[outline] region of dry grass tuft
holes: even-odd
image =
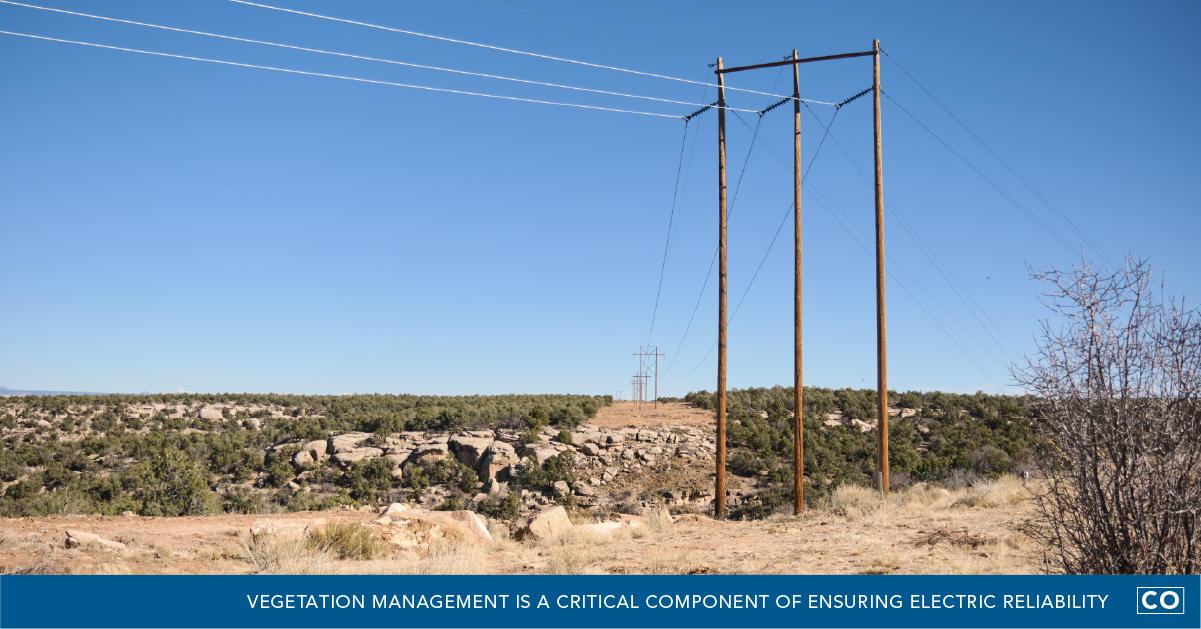
[[[582,549],[574,548],[563,548],[553,554],[551,558],[546,565],[545,574],[564,575],[584,574],[591,561],[591,554]]]
[[[304,538],[290,539],[278,539],[270,527],[265,527],[258,532],[248,531],[240,535],[248,561],[262,574],[329,574],[334,572],[333,559],[329,551],[311,547]]]
[[[332,522],[323,529],[310,532],[304,540],[313,549],[331,553],[339,559],[368,560],[387,558],[392,554],[391,547],[385,542],[374,537],[373,532],[357,523],[346,523]]]

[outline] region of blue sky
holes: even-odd
[[[660,395],[715,387],[716,274],[697,301],[717,236],[717,117],[710,111],[685,126],[681,120],[501,100],[269,71],[0,35],[0,331],[0,385],[23,389],[141,391],[478,394],[520,392],[629,393],[633,351],[649,342],[662,350]],[[1168,293],[1194,295],[1201,286],[1197,250],[1198,78],[1191,50],[1201,6],[1195,3],[1037,2],[681,3],[656,0],[447,0],[443,2],[273,0],[275,6],[696,81],[709,81],[716,56],[733,65],[864,50],[878,37],[885,51],[883,127],[887,254],[890,389],[1014,391],[1006,366],[1030,349],[1043,310],[1025,267],[1069,266],[1082,240],[901,72],[902,65],[1094,243],[1084,255],[1149,257],[1165,274]],[[814,164],[803,202],[805,262],[805,380],[807,385],[874,387],[874,296],[872,191],[856,169],[872,172],[871,101],[865,97],[843,108],[814,160],[831,107],[803,111],[803,162]],[[713,88],[490,50],[216,0],[46,0],[29,4],[324,50],[696,103],[713,101]],[[729,116],[730,188],[743,178],[730,217],[730,308],[736,307],[762,259],[762,267],[729,328],[729,383],[734,387],[791,384],[792,219],[766,253],[791,200],[791,112],[784,106],[764,116],[748,160],[755,113]],[[0,30],[158,52],[464,91],[682,115],[696,107],[534,86],[211,38],[0,4]],[[867,58],[808,64],[801,73],[803,97],[838,102],[871,85],[871,61]],[[791,73],[772,69],[730,76],[730,86],[786,94]],[[1049,235],[898,107],[905,108],[1055,234]],[[776,98],[731,91],[730,106],[757,111]],[[653,336],[650,327],[661,270],[665,268]],[[669,217],[674,231],[664,268]]]

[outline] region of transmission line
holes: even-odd
[[[0,3],[108,21],[230,40],[309,52],[430,70],[516,82],[521,83],[624,97],[691,106],[699,106],[702,104],[689,102],[565,85],[466,71],[344,53],[237,37],[108,17],[27,4],[6,0],[0,0]],[[752,114],[753,110],[737,110]]]
[[[557,61],[663,79],[713,87],[713,84],[657,74],[575,60],[466,41],[352,20],[334,17],[241,0],[228,0],[236,3],[334,21],[449,42]],[[774,96],[778,98],[782,95],[726,86],[725,89],[757,94]],[[835,104],[805,99],[796,99],[805,102],[827,105]],[[793,96],[786,96],[791,100]]]
[[[976,313],[977,309],[1017,354],[1021,354],[1000,328],[992,320],[985,309],[981,308],[950,269],[924,240],[920,234],[890,200],[886,196],[885,201],[886,206],[912,240],[918,245],[918,251],[922,253],[941,276],[964,306],[973,316],[1010,362],[1014,362],[1012,358]],[[870,189],[874,189],[874,183],[860,165],[835,136],[831,133],[830,138]],[[901,269],[914,280],[923,291],[930,294],[916,279],[898,264]],[[824,124],[812,109],[807,107],[810,113],[820,124]],[[966,302],[971,301],[972,306]]]
[[[887,52],[881,50],[895,65],[938,105],[978,143],[991,155],[1034,196],[1066,224],[1076,235],[1110,263],[1116,267],[1121,266],[1103,250],[1067,216],[1053,205],[1014,168],[988,145],[957,116]]]
[[[189,60],[201,61],[233,66],[277,71],[294,74],[332,78],[372,84],[395,86],[429,91],[467,95],[514,101],[580,108],[595,110],[635,114],[674,119],[683,119],[681,116],[569,103],[556,102],[480,93],[375,80],[322,73],[295,70],[196,57],[135,49],[70,40],[6,31],[0,31],[0,34],[5,34],[49,41],[75,44],[99,48]]]
[[[661,270],[653,312],[652,319],[647,345],[650,346],[657,312],[657,308],[659,301],[671,239],[672,228],[674,221],[674,214],[679,188],[680,176],[683,164],[684,151],[686,147],[688,127],[690,121],[686,119],[675,184],[673,190],[673,197],[663,258],[661,265]]]

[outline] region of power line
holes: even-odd
[[[0,3],[96,19],[185,33],[309,52],[391,64],[421,69],[425,69],[543,86],[662,102],[700,107],[702,104],[689,102],[564,85],[439,67],[357,55],[270,42],[152,24],[45,7],[4,0],[0,0]],[[754,110],[738,110],[750,113]]]
[[[1010,362],[1014,361],[992,334],[992,333],[976,313],[978,309],[998,333],[1017,354],[1021,354],[1000,328],[992,320],[987,311],[980,307],[971,295],[950,269],[924,240],[920,234],[890,200],[886,196],[885,204],[907,234],[918,246],[918,251],[922,253],[945,281],[964,306],[973,316]],[[868,187],[874,189],[874,183],[854,158],[834,135],[830,133],[830,138],[840,150]],[[899,267],[925,292],[931,294],[898,263]],[[824,124],[812,109],[807,107],[809,112],[820,124]],[[944,311],[948,310],[939,304]],[[972,306],[966,302],[971,301]],[[856,228],[862,231],[856,224]]]
[[[890,270],[887,273],[894,283],[900,287],[908,294],[918,306],[948,337],[964,354],[981,372],[986,377],[997,387],[998,391],[1003,391],[1000,386],[996,383],[995,379],[990,376],[987,371],[984,370],[974,358],[954,337],[916,298],[908,289]],[[846,230],[865,252],[870,257],[874,259],[874,254],[865,247],[853,233],[835,217],[836,222]],[[768,141],[764,140],[763,144],[777,159],[779,161],[786,166],[785,161]],[[697,365],[689,372],[683,376],[678,377],[686,377],[697,370],[711,354],[716,345],[715,343]],[[902,269],[920,288],[920,283],[898,263],[890,257],[887,258],[892,261],[894,265]],[[950,315],[951,313],[944,307],[927,291],[923,288],[922,290],[928,294],[935,303],[937,303]],[[980,342],[978,338],[960,322],[959,322],[962,327],[979,343],[983,346]],[[819,199],[817,199],[818,203],[833,216],[833,212]],[[750,127],[741,117],[735,114],[736,119],[737,118],[749,129]],[[821,123],[823,127],[826,127],[826,133],[829,134],[829,127],[823,123],[822,124],[819,118],[819,123]],[[809,185],[810,190],[815,190],[812,185]],[[841,147],[841,145],[835,138],[835,142]],[[779,231],[782,227],[777,229],[777,238]],[[986,346],[984,350],[991,352]],[[804,184],[804,176],[802,179],[803,185],[808,185]],[[773,238],[772,245],[775,242],[775,238]],[[804,174],[807,178],[808,171]],[[746,292],[744,292],[743,298],[745,298]],[[750,287],[748,284],[747,293]],[[832,134],[829,136],[834,139]],[[768,251],[770,253],[770,245]],[[993,358],[997,358],[994,354]],[[763,265],[761,261],[760,266]],[[741,299],[739,304],[741,306]],[[733,318],[731,315],[731,322]],[[953,319],[955,318],[952,314]],[[787,213],[785,219],[787,218]],[[815,118],[816,114],[814,114]],[[833,121],[833,117],[831,121]]]
[[[705,280],[693,311],[673,358],[665,370],[669,372],[679,354],[680,349],[685,341],[702,299],[708,280],[712,273],[712,268],[717,258],[718,251],[715,245],[710,264],[705,276]],[[755,128],[742,169],[740,173],[733,197],[726,212],[727,221],[732,214],[746,169],[758,135],[759,126],[763,120],[761,115]]]
[[[892,96],[885,93],[887,97],[920,126],[925,130],[949,151],[963,162],[1008,201],[1044,230],[1050,237],[1062,246],[1070,253],[1075,255],[1074,251],[1070,245],[1051,228],[1039,219],[1004,190],[963,155],[956,151],[946,142],[905,108]]]
[[[938,105],[978,143],[1010,172],[1021,184],[1058,217],[1079,237],[1114,266],[1120,266],[1117,262],[1098,246],[1068,217],[1052,204],[1019,173],[987,144],[958,117],[888,53],[881,51],[909,78]]]
[[[713,84],[657,74],[598,64],[506,48],[394,28],[363,22],[278,7],[241,0],[228,0],[236,3],[334,21],[449,42],[479,47],[494,50],[598,68],[687,83],[712,86]],[[781,95],[727,86],[724,89],[773,96],[779,98]],[[814,100],[798,99],[804,102],[828,105],[834,104]],[[793,99],[792,95],[786,98]]]
[[[686,118],[675,184],[673,188],[673,197],[663,258],[661,265],[661,272],[652,317],[651,327],[648,336],[648,346],[650,345],[653,332],[666,264],[670,246],[672,229],[677,198],[679,189],[680,175],[682,170],[684,153],[686,146],[689,121]]]
[[[5,34],[49,41],[75,44],[93,47],[181,59],[210,62],[219,64],[242,67],[278,71],[287,73],[321,77],[439,92],[449,93],[523,102],[562,106],[604,111],[635,114],[674,119],[681,119],[681,116],[577,104],[565,103],[496,95],[414,85],[296,70],[210,59],[120,47],[6,31],[0,31],[0,34]]]

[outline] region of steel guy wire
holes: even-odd
[[[0,0],[0,3],[108,21],[230,40],[309,52],[430,70],[543,86],[668,103],[702,107],[702,103],[697,103],[573,86],[466,71],[412,63],[317,49],[205,32],[95,15],[33,5],[6,0]],[[738,110],[749,113],[755,110]]]
[[[1017,179],[1021,184],[1058,217],[1079,237],[1110,263],[1117,267],[1121,266],[1084,233],[1074,222],[1053,205],[1016,170],[987,144],[957,116],[887,52],[881,50],[895,65],[938,105],[978,143]]]
[[[226,61],[113,46],[6,31],[0,31],[0,34],[5,34],[49,41],[75,44],[99,48],[189,60],[202,61],[233,66],[277,71],[294,74],[338,79],[366,83],[402,87],[429,91],[467,95],[506,100],[624,113],[635,114],[674,119],[682,119],[681,116],[578,104],[556,102],[480,93],[399,83],[288,69]]]
[[[438,40],[528,56],[639,75],[687,83],[714,86],[713,84],[657,74],[545,55],[433,35],[352,20],[328,16],[251,2],[244,0],[227,0],[236,3],[334,21]],[[724,89],[773,96],[778,98],[782,95],[726,86]],[[805,99],[796,99],[805,102],[827,105],[834,105],[834,103]],[[786,98],[793,99],[792,95]]]

